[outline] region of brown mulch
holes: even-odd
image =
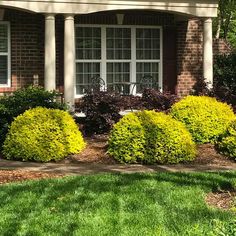
[[[229,210],[232,208],[236,206],[236,191],[221,191],[223,192],[209,193],[206,197],[206,201],[208,205],[219,208],[225,210]]]
[[[207,165],[222,166],[226,166],[236,162],[233,160],[228,159],[227,157],[219,153],[215,150],[214,145],[210,144],[204,144],[202,145],[198,145],[198,153],[196,158],[194,162],[192,162],[192,164]]]
[[[71,156],[60,162],[61,163],[95,163],[112,165],[118,163],[114,159],[107,154],[108,139],[108,135],[97,135],[92,137],[86,138],[87,146],[80,154]],[[201,165],[206,166],[204,165],[212,166],[216,167],[227,166],[235,162],[226,158],[226,157],[220,154],[215,150],[213,145],[210,144],[198,145],[198,153],[197,157],[194,162],[191,163],[191,165]],[[50,173],[35,172],[31,171],[15,170],[0,170],[0,184],[16,181],[22,181],[30,179],[53,178],[61,177],[62,175]],[[221,197],[223,199],[220,202],[227,198],[227,193],[221,193],[214,195],[209,195],[208,198],[210,202],[214,202],[217,197]]]
[[[81,154],[71,156],[61,162],[72,163],[90,163],[109,164],[116,164],[117,162],[111,157],[107,154],[108,141],[108,135],[103,134],[105,135],[98,135],[91,137],[84,138],[87,144],[86,148],[80,153]]]
[[[78,155],[74,155],[61,162],[74,163],[90,163],[111,164],[116,164],[117,162],[111,157],[107,154],[107,148],[108,144],[107,139],[108,139],[108,135],[97,135],[92,137],[86,138],[87,145],[86,149],[79,154]],[[194,162],[191,162],[191,164],[205,165],[224,166],[230,165],[232,163],[236,163],[232,160],[230,160],[226,157],[220,154],[215,150],[214,145],[210,144],[205,144],[203,145],[199,145],[198,148],[198,154]]]
[[[28,180],[38,179],[55,178],[61,177],[64,175],[51,173],[36,172],[32,171],[14,170],[0,170],[0,184],[5,184],[11,182],[18,182]]]

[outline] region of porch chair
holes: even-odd
[[[149,75],[144,75],[141,79],[139,83],[140,88],[141,92],[142,93],[145,89],[150,88],[154,88],[155,85],[153,80],[153,76]]]
[[[105,81],[99,76],[97,75],[93,77],[92,76],[91,81],[89,86],[89,90],[91,90],[88,92],[99,92],[104,91],[106,90],[105,85]]]

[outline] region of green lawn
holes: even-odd
[[[204,200],[206,193],[219,189],[230,189],[236,185],[236,172],[229,172],[225,173],[198,173],[192,174],[170,173],[144,174],[105,174],[48,180],[32,181],[15,184],[0,185],[0,235],[27,235],[31,236],[44,235],[50,236],[57,235],[81,235],[85,236],[104,235],[126,235],[130,236],[147,235],[181,235],[218,235],[219,229],[224,224],[226,228],[235,216],[233,212],[220,210],[207,206]]]

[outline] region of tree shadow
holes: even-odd
[[[10,206],[23,196],[32,195],[33,197],[30,203],[30,208],[23,206],[19,206],[11,214],[11,222],[7,225],[9,232],[18,231],[22,221],[26,221],[41,209],[47,209],[50,214],[57,216],[68,216],[71,212],[75,212],[79,214],[89,214],[96,215],[96,212],[103,207],[109,207],[110,212],[114,214],[109,216],[119,227],[123,227],[121,221],[119,214],[125,209],[133,217],[137,214],[147,214],[149,210],[147,206],[142,204],[147,200],[154,204],[158,204],[162,207],[169,203],[171,208],[175,207],[165,194],[158,194],[164,184],[171,195],[171,192],[181,188],[187,193],[191,189],[198,194],[206,193],[218,189],[229,190],[235,188],[236,176],[236,172],[212,173],[193,173],[189,174],[185,173],[164,173],[146,174],[137,173],[135,174],[99,174],[95,175],[74,177],[74,176],[57,179],[52,179],[36,181],[30,181],[18,184],[9,184],[0,186],[0,210],[6,206]],[[213,209],[209,209],[203,205],[198,209],[193,203],[191,206],[182,204],[178,212],[181,216],[187,215],[189,222],[194,225],[201,221],[203,216],[210,221],[214,219],[223,220],[230,216],[227,212],[219,214],[220,210]],[[171,216],[171,212],[163,212],[166,214],[165,227],[173,227],[171,222],[176,216]],[[79,223],[72,220],[70,224],[64,226],[73,232],[78,227]],[[173,197],[178,196],[173,192]],[[143,202],[139,200],[143,198]],[[182,199],[183,203],[186,199]],[[193,202],[197,200],[193,199]]]

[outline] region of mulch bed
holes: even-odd
[[[0,184],[5,184],[11,182],[17,182],[21,181],[37,179],[54,178],[62,177],[64,175],[62,175],[51,173],[38,172],[18,170],[0,170]]]
[[[205,144],[201,145],[198,145],[198,153],[196,158],[194,162],[192,162],[192,164],[207,165],[213,166],[211,165],[218,166],[226,166],[236,162],[235,161],[227,158],[227,157],[221,154],[220,154],[215,150],[214,145],[210,144]]]
[[[86,149],[79,154],[68,157],[67,159],[62,161],[63,162],[74,163],[95,163],[110,164],[114,164],[118,163],[117,161],[110,157],[107,153],[108,139],[108,135],[97,135],[92,137],[86,138],[87,145]],[[230,160],[226,157],[218,153],[217,152],[212,144],[205,144],[203,145],[199,145],[198,148],[198,153],[196,158],[194,162],[191,162],[191,164],[205,165],[224,166],[230,165],[230,164],[235,162],[232,160]]]
[[[208,205],[219,208],[225,210],[229,210],[234,207],[236,207],[236,191],[221,191],[223,192],[209,193],[206,197],[206,201]]]
[[[116,164],[117,162],[107,154],[107,148],[108,144],[107,140],[109,135],[97,135],[92,137],[86,138],[87,145],[86,149],[81,152],[80,154],[71,156],[59,162],[62,163],[94,163],[107,164],[111,165],[112,164]],[[224,156],[216,152],[213,145],[209,144],[203,145],[198,145],[198,154],[196,160],[193,162],[191,162],[191,165],[197,164],[198,165],[221,166],[225,166],[234,163],[234,161],[228,159]],[[21,181],[30,179],[53,178],[61,177],[63,175],[54,174],[50,173],[34,172],[15,170],[0,170],[0,184],[16,181]],[[224,199],[226,199],[227,193],[224,194],[220,193],[220,195],[216,194],[215,198],[220,196]],[[213,203],[214,196],[209,194],[209,198]]]
[[[110,164],[115,164],[118,162],[112,158],[107,154],[108,141],[108,135],[94,135],[96,136],[84,138],[87,144],[86,148],[80,154],[71,156],[61,162],[72,163],[91,163]]]

